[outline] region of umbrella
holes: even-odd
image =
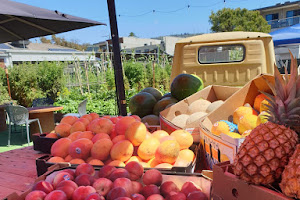
[[[275,47],[276,46],[284,44],[289,44],[300,43],[300,24],[298,24],[285,28],[281,29],[268,33],[272,36]]]
[[[65,32],[77,29],[98,25],[106,25],[106,24],[99,22],[66,14],[60,12],[56,10],[54,11],[32,6],[26,4],[15,2],[8,0],[0,0],[0,43],[22,40],[31,38]]]

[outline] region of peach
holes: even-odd
[[[58,138],[57,134],[53,132],[54,133],[49,133],[44,137],[49,138]]]
[[[140,182],[136,181],[131,181],[132,187],[132,193],[140,193],[143,187],[143,186]]]
[[[70,164],[81,164],[86,162],[82,159],[76,158],[73,159],[72,157],[72,160],[69,161]]]
[[[128,171],[126,169],[122,168],[118,168],[113,171],[112,172],[108,178],[109,179],[114,182],[117,178],[128,178],[129,180],[130,175]]]
[[[109,200],[114,200],[118,198],[119,197],[127,197],[127,194],[125,189],[121,187],[117,187],[112,189],[108,192],[107,197],[106,199]]]
[[[113,128],[111,132],[110,137],[112,139],[116,137],[117,135],[117,134],[115,130],[115,124],[113,124]]]
[[[55,189],[56,187],[61,181],[68,180],[74,180],[74,178],[70,173],[66,172],[58,172],[60,173],[56,174],[53,180],[52,184]]]
[[[36,191],[33,191],[27,194],[25,198],[25,200],[43,200],[46,196],[47,195],[44,191],[38,190],[34,190]]]
[[[130,180],[134,181],[140,179],[142,176],[144,172],[144,169],[142,165],[139,162],[133,161],[131,162],[130,162],[125,165],[125,169],[129,172],[130,178]]]
[[[160,193],[165,197],[167,197],[170,193],[171,192],[176,192],[176,193],[180,191],[176,184],[172,181],[167,181],[163,183],[162,184],[160,187]]]
[[[131,200],[131,198],[127,197],[119,197],[114,200]]]
[[[154,184],[155,185],[160,186],[162,182],[162,176],[161,172],[156,169],[151,169],[149,170],[148,170],[144,173],[143,178],[143,183],[146,185]]]
[[[95,134],[93,138],[91,139],[93,143],[94,143],[99,140],[102,139],[106,138],[107,139],[111,139],[109,135],[105,133],[97,133],[99,134]]]
[[[65,162],[65,160],[63,158],[56,156],[52,157],[46,162],[54,163],[58,163]]]
[[[119,120],[117,122],[115,128],[116,133],[119,135],[125,135],[126,130],[129,126],[131,123],[136,122],[136,119],[134,117],[130,116],[126,116],[124,117],[123,117]]]
[[[157,149],[160,144],[159,140],[154,137],[150,137],[142,142],[138,149],[137,153],[140,158],[144,160],[149,160],[155,156],[156,149]]]
[[[158,139],[159,140],[164,137],[169,136],[168,132],[167,132],[163,130],[156,130],[158,131],[154,131],[152,134],[152,136]]]
[[[201,191],[201,190],[194,182],[190,181],[189,181],[187,182],[186,182],[182,185],[181,192],[185,194],[187,197],[189,193],[196,191]]]
[[[169,136],[171,135],[162,137],[159,139],[160,143],[163,143],[164,141],[171,140],[175,140],[177,139],[173,136]]]
[[[126,190],[127,196],[130,196],[131,195],[133,190],[132,185],[132,183],[130,179],[126,178],[117,178],[113,183],[113,188],[120,187],[124,188]]]
[[[92,165],[96,165],[103,166],[104,164],[101,160],[97,159],[90,159],[88,162],[88,164]]]
[[[67,137],[72,141],[72,142],[76,140],[77,140],[78,135],[82,133],[82,131],[76,131],[78,132],[74,132]]]
[[[141,122],[141,118],[137,115],[132,115],[130,116],[136,119],[136,121],[137,121]]]
[[[92,148],[93,144],[91,140],[85,138],[81,138],[71,143],[68,149],[68,151],[72,158],[77,158],[85,160],[86,159],[89,157],[91,148]]]
[[[99,194],[97,193],[92,193],[88,195],[84,200],[105,200],[105,198]]]
[[[106,178],[110,176],[113,171],[117,169],[116,167],[107,165],[105,165],[99,170],[98,175],[98,177],[101,178]]]
[[[195,200],[193,199],[202,200],[208,200],[207,196],[202,192],[200,191],[196,191],[192,192],[188,194],[186,199],[189,200]]]
[[[119,135],[115,136],[112,140],[113,144],[115,144],[120,141],[125,140],[125,135]]]
[[[82,122],[85,126],[85,127],[90,123],[89,119],[85,118],[80,118],[76,121],[78,121]]]
[[[144,169],[147,168],[151,168],[150,164],[146,162],[140,162],[140,163],[143,167]]]
[[[54,189],[51,183],[44,181],[40,181],[36,183],[35,183],[32,189],[33,190],[39,190],[45,192],[46,194],[50,193]]]
[[[91,149],[91,156],[96,159],[103,161],[109,158],[110,152],[113,146],[113,142],[109,139],[105,138],[103,139],[101,139],[94,143],[92,148]]]
[[[64,162],[70,162],[73,158],[69,155],[67,155],[64,160],[66,161]]]
[[[161,163],[160,162],[157,158],[156,158],[154,157],[147,162],[151,168],[153,168]]]
[[[155,158],[161,163],[166,163],[173,164],[176,160],[179,154],[180,150],[180,146],[177,141],[172,140],[169,140],[162,142],[157,149],[155,153]]]
[[[136,156],[132,156],[130,159],[125,162],[125,164],[129,164],[127,163],[134,161],[138,162],[142,162],[142,159],[140,157]],[[135,149],[134,147],[134,152],[135,152],[136,147]],[[132,153],[134,154],[136,153]]]
[[[147,200],[164,200],[164,198],[159,194],[153,194],[146,199]]]
[[[77,176],[81,174],[85,174],[83,173],[90,174],[92,177],[95,173],[95,170],[92,165],[91,165],[87,163],[83,163],[81,164],[76,167],[75,174]]]
[[[56,190],[60,190],[64,192],[67,196],[68,199],[71,199],[74,191],[78,188],[78,185],[74,182],[70,180],[66,180],[62,181],[57,185]]]
[[[62,123],[58,124],[55,128],[55,133],[60,137],[68,137],[70,134],[70,130],[72,126],[69,124],[65,123]]]
[[[131,123],[128,127],[125,132],[125,138],[131,142],[134,146],[138,146],[144,141],[146,137],[147,129],[144,123],[137,121],[132,123]]]
[[[72,126],[70,129],[70,134],[77,131],[86,131],[86,126],[83,122],[79,121],[76,121]]]
[[[88,174],[82,174],[78,175],[75,179],[75,183],[79,186],[89,186],[93,185],[94,181],[94,177],[92,175]]]
[[[145,197],[143,195],[139,194],[132,194],[131,199],[134,200],[145,200]]]
[[[172,191],[169,196],[166,197],[166,200],[186,200],[186,198],[185,194],[181,192],[176,193],[172,193]]]
[[[127,161],[133,154],[133,150],[134,150],[133,146],[131,142],[127,140],[122,140],[124,141],[120,141],[113,145],[110,152],[111,159],[114,160]]]
[[[144,186],[141,192],[141,193],[146,199],[150,196],[154,194],[160,194],[159,188],[155,185],[151,184],[152,185],[148,185]]]
[[[84,131],[80,133],[77,137],[77,139],[84,138],[88,138],[86,139],[92,140],[92,139],[94,136],[93,132],[89,131]]]
[[[147,139],[153,136],[152,135],[149,131],[148,131],[147,131],[145,139]]]
[[[113,124],[109,119],[103,118],[97,118],[95,119],[91,122],[90,123],[87,127],[88,132],[89,131],[91,131],[95,134],[101,133],[105,133],[110,134],[112,130],[113,126]]]
[[[75,177],[75,170],[71,169],[65,169],[63,170],[62,171],[62,172],[66,172],[70,174],[71,176]]]
[[[108,192],[112,189],[113,185],[113,182],[110,180],[106,178],[100,178],[96,180],[95,180],[93,184],[94,189],[95,187],[96,192],[103,196],[106,196]]]
[[[92,118],[92,120],[99,118],[99,115],[97,113],[93,112],[89,114]]]
[[[119,160],[114,160],[110,162],[109,161],[108,165],[119,167],[125,167],[125,163]]]
[[[72,125],[79,119],[75,116],[66,116],[62,118],[60,122],[61,123],[66,123]]]
[[[51,153],[52,156],[56,156],[64,158],[68,155],[68,151],[70,144],[71,146],[72,141],[68,138],[62,138],[54,142],[50,149]]]
[[[68,200],[67,196],[63,191],[59,190],[55,190],[51,192],[45,197],[45,199],[43,200],[54,200],[52,199],[59,200]]]
[[[79,186],[74,192],[72,196],[72,200],[84,200],[91,194],[96,192],[96,190],[91,186]]]
[[[114,124],[118,123],[116,122],[119,121],[119,118],[117,117],[112,117],[110,118],[109,118],[113,123]]]
[[[91,115],[87,114],[84,115],[80,117],[80,119],[84,118],[89,120],[89,122],[93,121],[93,117]]]
[[[173,167],[173,165],[168,163],[161,163],[157,165],[153,168],[162,169],[172,169]]]

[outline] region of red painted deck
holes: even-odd
[[[36,158],[46,155],[33,150],[33,146],[23,148],[0,153],[0,199],[2,199],[14,192],[20,194],[22,193],[31,187],[34,181],[37,177],[36,166]]]

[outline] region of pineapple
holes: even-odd
[[[282,191],[285,195],[299,199],[300,197],[300,166],[300,145],[299,143],[296,147],[296,149],[293,155],[290,157],[288,165],[285,168],[282,175],[282,180],[280,184],[279,184]]]
[[[291,53],[292,58],[290,78],[288,77],[287,70],[283,79],[275,65],[275,84],[268,83],[274,95],[275,96],[265,93],[269,98],[268,112],[270,115],[267,122],[258,126],[252,130],[240,147],[233,164],[234,173],[242,179],[250,183],[267,185],[279,181],[284,168],[288,163],[289,158],[293,154],[295,147],[298,142],[298,136],[295,131],[300,132],[300,78],[298,78],[297,66],[295,58],[294,59]]]

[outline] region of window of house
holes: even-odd
[[[270,14],[266,15],[266,19],[267,21],[278,20],[279,18],[279,17],[278,13],[273,13],[275,14]]]
[[[294,10],[288,11],[286,12],[286,16],[287,18],[291,17],[298,16],[300,15],[300,9],[296,10]]]
[[[225,45],[207,46],[203,46],[199,48],[198,57],[198,61],[202,64],[224,63],[237,62],[243,61],[245,58],[245,48],[243,45],[239,44],[235,44],[233,45]]]

